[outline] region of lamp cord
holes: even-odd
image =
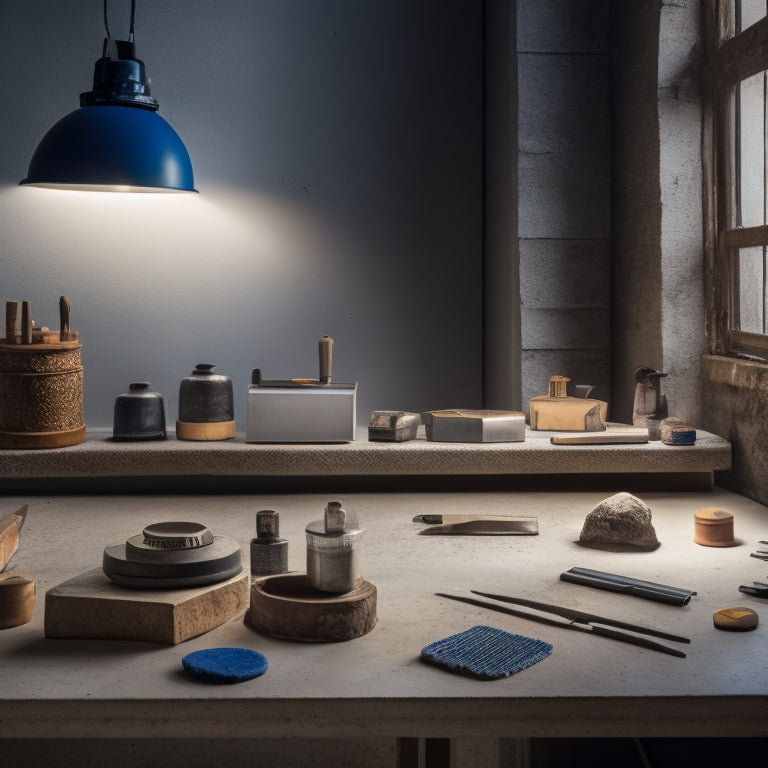
[[[131,0],[131,11],[129,33],[128,42],[134,42],[135,18],[136,0]],[[111,42],[112,38],[109,28],[108,15],[108,0],[104,0],[104,26],[108,40]]]

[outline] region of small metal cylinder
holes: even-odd
[[[279,538],[279,514],[272,510],[262,510],[257,512],[257,537],[251,540],[250,544],[251,556],[251,576],[267,576],[280,574],[288,572],[288,544],[287,540]]]

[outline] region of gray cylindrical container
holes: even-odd
[[[355,516],[347,513],[342,509],[340,502],[329,502],[325,509],[324,519],[313,522],[306,527],[307,547],[307,575],[310,586],[323,592],[342,593],[349,592],[354,588],[359,577],[360,545],[362,530],[358,528]]]
[[[129,385],[129,392],[116,397],[114,408],[113,427],[113,439],[117,441],[137,441],[164,440],[166,436],[166,428],[164,402],[162,397],[159,393],[151,391],[149,382],[134,382]]]

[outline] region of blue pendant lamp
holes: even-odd
[[[151,95],[143,62],[135,57],[134,30],[135,0],[132,0],[129,41],[113,40],[109,31],[106,0],[104,0],[104,21],[107,37],[104,42],[103,56],[94,65],[93,90],[80,94],[80,108],[61,119],[44,136],[31,159],[27,176],[20,184],[51,188],[105,191],[170,192],[195,192],[192,165],[184,144],[172,127],[156,113],[160,104]]]

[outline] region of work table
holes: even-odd
[[[278,510],[282,537],[289,541],[289,569],[305,570],[305,525],[321,518],[328,494],[2,497],[0,515],[30,504],[19,548],[8,568],[37,578],[37,601],[32,622],[0,633],[0,737],[228,737],[266,733],[272,736],[430,736],[474,739],[529,736],[661,736],[762,735],[768,718],[768,666],[764,662],[768,619],[764,601],[741,594],[737,586],[766,580],[767,563],[749,556],[768,535],[768,518],[762,505],[715,487],[712,491],[638,494],[650,506],[661,547],[654,552],[618,553],[585,548],[576,543],[585,518],[606,492],[344,493],[337,498],[358,515],[364,531],[363,576],[378,587],[378,624],[369,634],[349,642],[313,644],[274,639],[254,631],[241,616],[205,634],[175,646],[134,642],[44,638],[43,626],[45,591],[100,564],[104,546],[138,533],[149,523],[182,519],[200,522],[241,542],[246,569],[258,509]],[[545,625],[436,597],[435,591],[469,595],[470,589],[520,596],[575,608],[690,637],[684,660],[608,639]],[[488,625],[553,643],[552,655],[507,679],[480,682],[420,662],[420,650],[427,644],[476,625]],[[244,645],[265,655],[270,667],[264,676],[235,686],[196,683],[182,675],[181,658],[195,649]],[[536,515],[540,532],[537,536],[420,536],[414,514],[467,513]],[[561,582],[558,574],[576,565],[698,591],[687,607],[678,607]],[[722,507],[733,514],[737,547],[711,548],[693,544],[694,513],[702,507]],[[714,630],[712,615],[720,607],[750,605],[762,616],[757,630],[741,633]]]

